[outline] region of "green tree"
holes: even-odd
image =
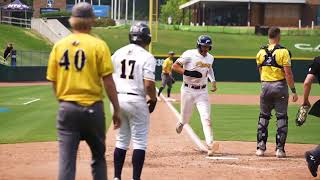
[[[183,15],[182,10],[179,9],[179,6],[189,1],[190,0],[167,0],[165,4],[161,6],[160,15],[160,21],[163,23],[167,23],[168,17],[171,16],[173,24],[179,24],[181,23],[183,19]],[[184,20],[186,21],[188,17],[186,15]],[[187,10],[185,14],[189,14],[187,12]]]

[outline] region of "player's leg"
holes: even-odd
[[[84,129],[82,132],[81,136],[82,136],[89,146],[92,154],[92,160],[91,164],[92,170],[92,175],[94,180],[105,180],[107,177],[107,173],[106,168],[107,170],[105,155],[106,147],[105,143],[106,135],[105,116],[102,102],[98,102],[89,107],[84,109],[84,113],[86,116],[85,115],[83,119],[85,119],[83,125],[82,129]]]
[[[211,104],[210,104],[208,95],[207,91],[204,92],[199,94],[198,93],[195,101],[198,111],[199,112],[203,130],[204,136],[205,134],[205,139],[208,149],[208,156],[212,156],[215,152],[217,152],[219,148],[219,144],[214,142],[213,138],[213,134],[211,116]]]
[[[317,147],[310,151],[307,151],[305,154],[305,159],[306,159],[309,170],[312,175],[312,176],[317,177],[318,165],[319,167],[320,161],[320,145],[317,146]]]
[[[269,93],[271,88],[269,83],[262,83],[262,91],[260,95],[260,112],[258,120],[257,135],[257,150],[256,155],[261,156],[263,156],[266,149],[266,145],[268,137],[268,129],[269,121],[271,118],[271,112],[273,108],[273,105],[272,94]]]
[[[189,121],[191,117],[192,113],[193,105],[194,105],[194,101],[193,92],[182,87],[181,90],[181,118],[177,124],[176,127],[176,131],[179,135],[180,134],[183,128],[184,124],[187,124]]]
[[[132,109],[128,103],[126,102],[121,102],[120,100],[120,106],[121,110],[120,114],[121,120],[121,126],[118,131],[118,133],[116,139],[116,147],[114,151],[114,177],[120,179],[121,179],[121,177],[123,166],[125,159],[127,150],[129,146],[131,137],[131,132],[128,115]]]
[[[280,158],[284,157],[286,156],[284,148],[285,146],[288,130],[288,117],[287,113],[288,107],[288,102],[289,96],[288,91],[288,87],[286,82],[278,82],[274,85],[278,88],[273,88],[278,90],[279,91],[275,94],[279,95],[274,97],[275,107],[277,122],[276,146],[277,151],[276,152],[276,156]]]
[[[172,86],[172,81],[171,76],[169,80],[168,78],[167,84],[168,88],[167,89],[167,97],[170,98]]]
[[[77,126],[78,114],[79,114],[77,105],[66,102],[61,102],[60,105],[57,124],[58,130],[59,153],[59,167],[58,180],[74,180],[75,178],[76,166],[76,162],[77,152],[80,140],[80,134],[79,130]]]
[[[132,140],[133,152],[132,158],[133,172],[133,180],[140,180],[140,178],[142,171],[144,163],[146,150],[147,146],[147,141],[149,126],[149,122],[150,116],[148,108],[145,102],[140,102],[138,103],[134,103],[133,106],[135,110],[139,110],[137,111],[141,113],[136,113],[134,110],[132,114],[131,113],[130,124]]]
[[[199,95],[198,93],[195,101],[195,103],[199,113],[205,137],[206,143],[207,145],[211,145],[213,143],[213,139],[212,124],[210,115],[211,109],[210,102],[209,104],[208,97],[208,93],[206,92],[200,94]]]
[[[160,87],[158,92],[158,96],[160,96],[161,92],[162,92],[166,85],[166,79],[167,81],[166,75],[162,73],[161,75],[162,81],[162,86]]]

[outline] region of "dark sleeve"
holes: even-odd
[[[309,67],[309,69],[308,74],[319,75],[320,75],[320,56],[319,56],[315,58],[313,62]]]

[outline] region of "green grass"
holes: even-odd
[[[267,43],[267,37],[265,36],[231,34],[215,33],[206,33],[213,38],[214,46],[212,53],[217,56],[247,56],[254,57],[258,51],[260,46]],[[205,33],[199,32],[173,31],[172,30],[158,30],[158,42],[154,43],[153,50],[153,54],[166,54],[170,50],[172,50],[179,54],[188,49],[195,47],[197,37]],[[117,29],[95,28],[92,32],[107,42],[112,52],[125,45],[128,43],[128,29]],[[304,43],[311,44],[313,48],[319,44],[320,36],[282,36],[282,44],[292,51],[293,57],[307,57],[312,58],[318,55],[318,52],[313,52],[303,51],[298,49],[294,47],[294,44],[299,43]]]
[[[212,110],[211,115],[213,122],[214,137],[216,140],[233,141],[256,141],[257,122],[259,111],[259,106],[249,105],[212,105],[211,108]],[[297,127],[294,121],[298,106],[289,106],[289,112],[288,110],[289,120],[288,136],[287,141],[289,143],[303,143],[318,144],[320,140],[320,137],[317,135],[320,130],[320,119],[312,116],[308,116],[307,122],[301,127]],[[199,115],[195,107],[194,109],[190,123],[191,126],[197,135],[202,139],[204,139],[202,128]],[[268,142],[275,142],[276,126],[276,119],[274,115],[269,124],[269,135]],[[176,109],[180,109],[180,104],[175,104]]]
[[[1,47],[0,51],[2,56],[5,47],[7,43],[13,43],[14,48],[18,50],[31,51],[50,51],[52,45],[47,40],[43,38],[35,32],[29,29],[22,28],[14,26],[8,25],[0,24],[0,35],[1,33],[0,40]]]
[[[217,82],[218,91],[214,93],[217,94],[249,94],[256,95],[260,94],[261,89],[260,87],[260,83],[255,83],[245,82],[247,83],[241,82]],[[320,96],[320,86],[316,85],[312,86],[312,87],[310,95],[313,96]],[[181,87],[182,81],[178,81],[173,85],[172,92],[173,93],[180,93],[180,89]],[[303,95],[303,83],[296,83],[295,85],[298,93],[299,95]],[[159,88],[161,85],[161,81],[157,81],[155,85]],[[166,90],[162,92],[166,94]],[[211,88],[211,85],[209,85],[209,88]],[[211,93],[210,90],[209,93]]]
[[[58,108],[58,104],[53,94],[51,86],[27,86],[25,87],[1,87],[0,90],[1,97],[0,102],[0,108],[9,108],[10,112],[0,112],[0,144],[7,143],[32,142],[45,141],[53,141],[57,140],[56,133],[56,116]],[[109,126],[111,121],[111,117],[109,109],[109,103],[105,102],[106,117],[107,123],[107,127]],[[26,105],[22,104],[31,100],[33,100],[29,98],[40,98],[40,100],[33,103]]]

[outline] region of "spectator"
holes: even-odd
[[[10,44],[7,44],[7,46],[4,52],[4,57],[6,61],[7,59],[11,54],[11,50],[12,52],[13,47],[12,43],[8,43]]]

